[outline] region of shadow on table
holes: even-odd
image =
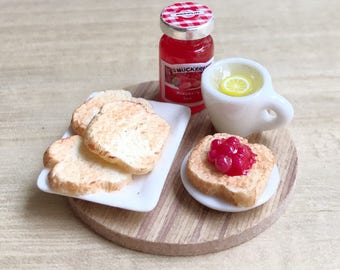
[[[28,195],[25,202],[25,218],[29,222],[34,223],[38,226],[47,226],[58,227],[67,225],[74,226],[74,220],[76,219],[71,210],[68,203],[67,197],[53,194],[46,193],[40,190],[39,189],[36,184],[36,181],[32,181],[28,191]]]

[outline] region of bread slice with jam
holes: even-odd
[[[275,157],[271,150],[262,144],[254,144],[248,143],[247,139],[237,136],[232,136],[238,138],[240,143],[249,147],[255,156],[255,161],[249,170],[244,174],[231,176],[218,170],[208,159],[208,155],[211,146],[211,142],[216,139],[227,139],[233,135],[225,133],[215,133],[217,134],[207,136],[200,140],[198,144],[193,149],[188,158],[186,169],[186,173],[188,180],[196,189],[205,194],[220,198],[236,206],[243,207],[249,207],[254,205],[261,195],[266,185],[275,163]]]

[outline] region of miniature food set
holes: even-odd
[[[117,244],[133,249],[153,254],[172,255],[197,255],[227,249],[250,239],[269,227],[283,212],[295,181],[297,162],[296,149],[286,130],[273,128],[269,133],[256,130],[246,136],[231,132],[220,132],[216,127],[209,110],[203,110],[209,102],[202,93],[206,87],[200,79],[213,63],[213,41],[211,36],[214,20],[211,10],[206,6],[191,2],[183,2],[168,6],[161,13],[161,28],[164,34],[160,41],[160,82],[148,82],[131,87],[127,90],[109,90],[92,93],[72,114],[70,127],[61,138],[50,145],[43,155],[44,168],[38,177],[37,184],[42,191],[66,196],[75,214],[94,231]],[[208,84],[218,97],[247,98],[259,92],[263,84],[262,78],[236,72],[223,73],[223,77]],[[189,53],[197,46],[203,48],[204,53]],[[228,114],[232,119],[232,109]]]

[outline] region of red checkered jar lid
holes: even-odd
[[[161,29],[165,35],[169,36],[175,39],[184,40],[194,40],[203,38],[207,36],[212,32],[214,24],[214,19],[212,11],[206,6],[193,2],[181,2],[170,5],[163,9],[160,16],[160,23]]]

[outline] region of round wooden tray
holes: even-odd
[[[251,239],[266,229],[278,219],[285,209],[295,181],[297,169],[297,155],[295,146],[286,129],[281,129],[257,134],[249,138],[250,142],[259,142],[269,147],[276,155],[281,181],[277,193],[265,204],[255,209],[240,213],[226,213],[213,210],[201,205],[189,195],[182,184],[180,177],[180,167],[183,159],[187,152],[204,136],[215,132],[205,110],[192,116],[174,162],[168,176],[159,201],[155,209],[146,213],[136,212],[110,207],[73,198],[69,198],[70,205],[76,215],[95,232],[119,245],[132,249],[154,254],[178,256],[198,255],[227,249],[240,244]],[[140,96],[149,99],[157,99],[158,82],[148,82],[127,88],[136,96]]]

